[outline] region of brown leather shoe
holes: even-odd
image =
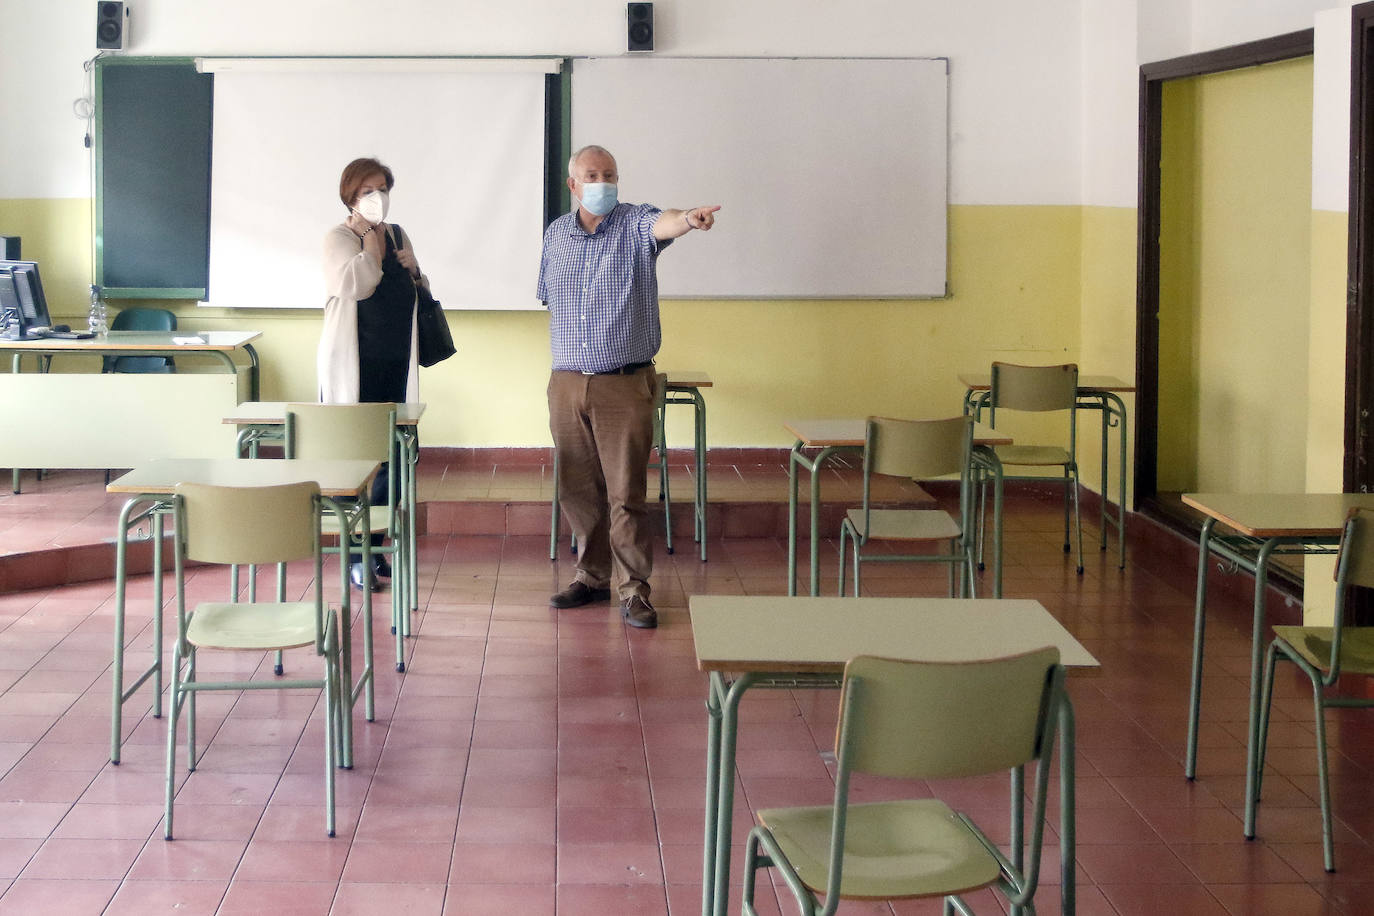
[[[579,607],[593,602],[609,600],[611,594],[609,588],[593,588],[578,580],[572,583],[565,589],[552,596],[549,602],[553,608],[564,609]]]
[[[633,627],[640,628],[656,628],[658,624],[657,614],[653,607],[644,599],[636,595],[621,602],[620,611],[622,617],[626,623]]]

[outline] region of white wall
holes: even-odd
[[[1080,0],[1040,0],[1033,4],[954,4],[941,0],[853,0],[843,5],[823,0],[662,0],[655,4],[657,54],[681,56],[946,56],[951,58],[951,201],[963,204],[1075,204],[1080,196],[1081,126],[1078,105],[1081,81]],[[374,3],[352,0],[317,3],[247,0],[218,4],[172,0],[140,0],[132,7],[131,55],[615,55],[625,50],[623,0],[512,0],[498,4],[468,0],[392,0],[382,13]],[[85,125],[70,114],[73,100],[84,94],[82,61],[93,55],[94,12],[92,0],[0,0],[7,36],[27,36],[9,43],[0,61],[0,86],[25,86],[24,92],[0,92],[0,119],[32,130],[0,132],[0,198],[88,196],[87,159],[81,140]]]
[[[1135,66],[1125,66],[1124,62],[1134,62],[1138,38],[1137,0],[1096,0],[1083,5],[1082,170],[1080,199],[1083,204],[1094,206],[1135,207],[1137,202],[1138,96],[1138,73]]]

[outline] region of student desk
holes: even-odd
[[[1125,568],[1127,447],[1126,409],[1120,393],[1133,393],[1136,389],[1133,384],[1112,376],[1102,375],[1080,375],[1077,388],[1077,408],[1101,411],[1101,477],[1103,492],[1101,503],[1101,550],[1107,547],[1107,529],[1109,525],[1117,529],[1119,549],[1119,568]],[[977,416],[990,400],[991,375],[990,371],[959,373],[958,379],[967,389],[965,397],[965,411]],[[1115,519],[1108,515],[1106,493],[1108,477],[1109,431],[1112,427],[1119,431],[1118,515]]]
[[[1249,725],[1247,736],[1247,786],[1252,785],[1257,761],[1259,716],[1268,564],[1273,555],[1330,555],[1337,551],[1344,523],[1351,507],[1374,508],[1374,494],[1289,493],[1285,494],[1238,494],[1194,493],[1182,495],[1182,502],[1207,516],[1200,533],[1185,774],[1189,780],[1195,778],[1205,630],[1206,587],[1210,552],[1255,575],[1250,682]],[[1247,794],[1243,833],[1248,839],[1255,836],[1255,799]],[[1213,534],[1217,521],[1236,533]]]
[[[397,445],[402,459],[397,462],[399,491],[404,517],[406,543],[403,549],[404,575],[398,580],[405,585],[400,605],[394,603],[397,596],[393,594],[393,631],[397,634],[396,663],[397,671],[404,671],[403,638],[411,635],[411,612],[418,610],[417,515],[418,501],[416,475],[419,453],[417,428],[427,406],[424,402],[397,403],[396,422]],[[288,402],[252,402],[241,403],[224,415],[223,423],[236,426],[239,430],[237,438],[238,452],[256,458],[259,442],[282,439]]]
[[[144,463],[106,486],[108,492],[128,495],[116,528],[115,617],[112,676],[111,763],[119,764],[122,739],[122,707],[146,680],[152,679],[154,717],[162,716],[163,615],[162,554],[164,543],[164,520],[171,510],[170,497],[179,483],[188,482],[224,486],[266,486],[315,480],[325,498],[355,500],[358,506],[349,519],[351,525],[367,527],[369,487],[380,463],[356,460],[303,461],[222,458],[218,459],[161,459]],[[126,555],[129,532],[146,520],[150,522],[153,545],[153,631],[152,664],[127,689],[124,685],[125,616],[127,576]],[[365,689],[367,719],[374,718],[374,702],[370,605],[365,596],[364,633],[365,668],[357,685],[353,685],[351,666],[351,612],[347,565],[341,563],[341,680],[352,688],[345,691],[342,766],[352,765],[351,713],[360,689]],[[371,552],[364,546],[365,561]]]
[[[695,370],[663,370],[666,377],[666,393],[665,404],[680,404],[693,406],[695,483],[694,502],[694,539],[699,543],[701,562],[707,561],[707,476],[706,437],[706,407],[702,389],[713,387],[713,381],[707,373]],[[554,489],[551,512],[550,559],[557,560],[560,517],[557,471],[558,459],[556,449],[554,455]]]
[[[866,419],[841,419],[836,420],[799,420],[786,422],[783,427],[796,438],[788,459],[788,596],[796,595],[798,469],[803,468],[810,473],[810,596],[819,595],[819,538],[820,478],[817,472],[833,455],[843,452],[862,453],[865,443]],[[974,465],[994,475],[994,597],[1002,597],[1002,472],[991,446],[1011,443],[1011,439],[975,423],[973,437],[974,449],[971,457]],[[813,459],[803,453],[808,447],[821,449]]]
[[[18,341],[0,339],[0,351],[11,355],[11,372],[0,376],[0,417],[8,430],[32,430],[29,435],[13,434],[0,438],[0,466],[13,468],[13,492],[20,492],[20,468],[127,468],[157,457],[208,457],[231,454],[232,433],[219,427],[217,415],[239,403],[244,394],[255,400],[259,389],[259,361],[252,342],[262,335],[255,331],[197,332],[157,332],[115,331],[106,337],[81,340],[46,339]],[[168,374],[51,373],[46,370],[53,357],[155,356],[175,358],[181,370],[192,357],[208,360],[217,371],[180,371]],[[40,372],[21,372],[23,358],[31,356],[38,360]]]
[[[689,600],[698,669],[709,674],[707,772],[703,881],[703,916],[723,916],[727,911],[738,709],[743,693],[752,687],[814,688],[839,686],[846,661],[861,653],[918,660],[949,661],[1000,657],[1055,644],[1066,667],[1097,667],[1099,662],[1036,601],[1021,599],[739,597],[697,595]],[[1074,912],[1074,718],[1066,693],[1059,724],[1060,825],[1063,913]],[[1014,795],[1012,848],[1020,849],[1021,827],[1020,795]]]

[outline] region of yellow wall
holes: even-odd
[[[1303,59],[1195,78],[1166,91],[1164,118],[1166,133],[1162,169],[1164,229],[1161,234],[1161,336],[1160,489],[1279,491],[1303,489],[1306,475],[1308,316],[1310,299],[1312,59]]]
[[[911,416],[951,415],[959,412],[963,391],[955,377],[961,371],[984,368],[994,359],[1047,362],[1079,359],[1081,207],[952,207],[950,211],[951,299],[932,301],[664,301],[661,366],[708,370],[717,384],[708,396],[709,443],[713,446],[791,445],[781,424],[791,418],[852,416],[869,412]],[[449,314],[460,353],[439,367],[422,371],[422,397],[431,405],[421,426],[425,444],[435,446],[541,446],[549,443],[544,395],[549,366],[547,320],[543,312],[463,312]],[[24,255],[41,260],[55,311],[74,325],[82,321],[89,270],[89,201],[0,201],[0,225],[24,238]],[[320,314],[301,311],[201,309],[190,303],[170,304],[189,329],[260,328],[264,399],[308,399],[314,397],[314,353]],[[685,411],[669,420],[672,444],[690,445],[690,422]],[[1037,427],[1010,424],[1012,434],[1030,435]],[[1126,279],[1104,279],[1103,287],[1119,287]]]

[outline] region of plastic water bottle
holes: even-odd
[[[90,285],[91,292],[88,316],[88,331],[97,337],[104,338],[108,333],[106,306],[101,294],[101,288],[97,285]]]

